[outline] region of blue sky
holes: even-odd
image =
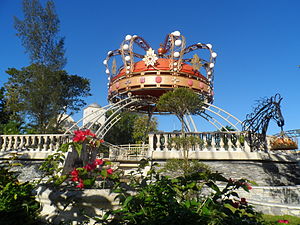
[[[195,43],[211,43],[218,56],[215,68],[215,104],[236,116],[241,120],[245,119],[246,114],[251,112],[254,101],[262,97],[269,96],[279,93],[283,96],[282,111],[286,121],[285,130],[300,128],[299,112],[300,82],[300,69],[296,66],[300,65],[300,1],[294,0],[257,0],[247,1],[243,0],[185,1],[114,1],[80,0],[64,1],[54,0],[61,23],[61,35],[66,37],[66,55],[68,59],[66,70],[71,74],[77,74],[90,79],[93,96],[87,98],[88,104],[96,102],[102,105],[107,105],[107,79],[102,61],[105,59],[107,51],[117,49],[127,34],[136,34],[145,38],[153,48],[157,49],[167,33],[179,30],[186,37],[188,45]],[[28,57],[25,53],[20,41],[15,35],[15,31],[13,27],[13,15],[22,18],[21,0],[0,0],[0,87],[7,80],[6,69],[10,67],[20,68],[29,65]],[[171,130],[179,127],[175,118],[169,117],[165,119],[160,119],[160,130]],[[211,129],[200,121],[196,120],[199,130]],[[275,133],[279,131],[275,123],[271,123],[269,133]],[[74,116],[77,120],[81,113]]]

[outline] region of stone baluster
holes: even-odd
[[[237,141],[236,142],[236,150],[238,151],[242,151],[242,146],[240,140],[240,134],[236,134]]]
[[[41,151],[42,149],[42,136],[37,136],[37,147],[38,151]]]
[[[220,151],[226,151],[225,146],[224,140],[225,136],[225,135],[226,134],[222,133],[220,135]]]
[[[7,142],[7,137],[6,136],[2,136],[1,139],[2,139],[1,144],[1,151],[5,151]]]
[[[147,156],[150,158],[152,158],[152,153],[154,150],[154,135],[155,134],[152,133],[148,134],[148,136],[149,144]]]
[[[228,143],[228,151],[234,151],[234,148],[231,137],[233,136],[230,134],[229,133],[227,137]]]
[[[54,136],[50,136],[50,140],[49,149],[50,151],[54,151]]]
[[[203,151],[208,151],[207,135],[206,133],[203,133],[203,140],[202,138],[203,142]]]
[[[168,134],[163,134],[164,138],[164,151],[168,151]]]
[[[24,141],[24,136],[21,136],[19,137],[20,139],[19,149],[22,150],[23,149],[25,144]]]
[[[24,147],[27,149],[31,146],[29,145],[33,143],[32,142],[31,139],[32,141],[32,137],[28,135],[29,136],[25,136],[25,143]]]
[[[211,134],[211,151],[216,151],[217,150],[216,147],[217,149],[215,138],[216,138],[215,134]]]
[[[58,150],[60,146],[60,144],[62,141],[60,140],[64,137],[61,137],[57,136],[56,139],[55,146],[55,150]]]
[[[44,135],[43,138],[43,151],[47,151],[48,145],[47,141],[48,143],[48,136]]]
[[[6,150],[9,151],[13,148],[13,137],[12,136],[8,136],[8,145]]]
[[[18,150],[19,146],[19,137],[17,136],[12,136],[12,137],[14,141],[13,150]]]
[[[161,145],[160,140],[161,134],[156,134],[157,139],[156,148],[155,150],[157,151],[161,151],[160,147]]]

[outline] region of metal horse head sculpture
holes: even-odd
[[[248,131],[248,139],[250,144],[251,150],[266,150],[267,146],[266,135],[269,123],[271,119],[275,120],[277,123],[277,125],[283,129],[284,123],[284,119],[281,112],[280,105],[282,98],[280,94],[276,94],[276,95],[266,99],[259,100],[257,105],[253,113],[247,114],[246,119],[242,122],[243,127],[243,131]]]

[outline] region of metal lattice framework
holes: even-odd
[[[130,96],[116,103],[112,103],[102,108],[103,110],[100,114],[97,112],[93,112],[87,115],[67,130],[65,133],[70,133],[73,127],[77,126],[85,119],[89,118],[93,118],[93,122],[85,126],[80,126],[79,129],[92,129],[99,138],[103,138],[107,133],[121,118],[120,113],[125,110],[135,112],[133,111],[138,111],[138,108],[151,103],[152,102],[145,102],[145,99]],[[206,102],[203,108],[203,112],[199,115],[212,125],[218,130],[225,129],[227,132],[226,125],[230,125],[231,126],[238,131],[240,131],[241,124],[240,120],[224,110],[218,107]],[[191,132],[197,132],[198,130],[193,118],[189,113],[185,117],[185,125],[186,131]],[[104,124],[100,124],[97,122],[101,117],[106,116],[108,111],[112,112],[106,119]]]
[[[280,105],[282,98],[279,93],[269,98],[262,99],[257,102],[257,105],[254,110],[251,114],[247,114],[246,119],[242,122],[243,127],[243,131],[247,131],[249,140],[250,146],[252,150],[259,150],[267,148],[266,135],[270,120],[272,119],[276,121],[278,126],[283,130],[284,123],[284,119],[281,112]]]

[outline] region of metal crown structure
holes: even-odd
[[[213,82],[214,78],[213,73],[217,55],[212,49],[212,45],[199,43],[191,45],[186,47],[185,37],[181,35],[178,30],[167,35],[163,44],[156,50],[152,49],[151,47],[143,38],[136,35],[126,35],[125,39],[121,44],[120,48],[113,51],[109,51],[106,58],[103,62],[106,67],[106,73],[108,76],[108,100],[111,102],[116,102],[129,96],[141,98],[147,101],[150,99],[153,104],[162,94],[175,88],[182,87],[191,88],[202,97],[205,102],[209,103],[213,103]],[[207,55],[200,58],[198,54],[191,55],[191,52],[202,49],[209,50]],[[142,51],[142,54],[137,53],[137,51]],[[142,106],[141,111],[146,110]]]

